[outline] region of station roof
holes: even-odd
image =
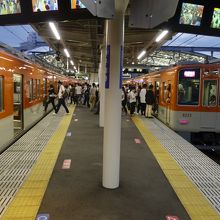
[[[57,22],[56,25],[59,30],[63,40],[59,43],[55,39],[49,27],[48,23],[39,23],[32,26],[28,25],[12,26],[0,26],[0,33],[2,44],[6,44],[19,50],[33,53],[47,59],[52,63],[56,55],[56,51],[61,51],[64,46],[70,51],[72,59],[73,59],[80,71],[85,72],[85,68],[89,72],[97,72],[100,58],[100,47],[103,43],[104,33],[104,20],[98,19],[92,20],[80,20],[65,22]],[[171,65],[182,61],[193,60],[196,62],[205,62],[205,55],[211,56],[211,52],[204,49],[206,48],[213,49],[212,57],[220,58],[220,51],[218,51],[220,44],[220,38],[192,34],[178,33],[175,35],[171,35],[160,44],[155,44],[154,40],[158,33],[158,30],[149,30],[129,28],[128,25],[128,21],[126,18],[125,31],[125,36],[124,61],[125,65],[135,64],[133,65],[164,66]],[[137,59],[137,55],[145,46],[148,51],[148,56],[144,58],[140,63]],[[202,45],[199,51],[187,52],[182,55],[177,49],[185,47],[198,49]],[[163,47],[167,47],[172,48],[172,50],[166,51]]]

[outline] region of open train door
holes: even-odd
[[[14,115],[14,131],[15,135],[20,132],[23,128],[23,76],[19,74],[13,74],[13,86],[14,84],[13,93],[13,97]]]
[[[216,128],[217,117],[217,113],[216,109],[217,105],[217,98],[218,84],[218,80],[216,79],[207,79],[207,78],[202,80],[202,89],[203,87],[202,96],[202,105],[203,107],[200,115],[200,127],[206,129],[210,129],[210,131],[211,131]]]

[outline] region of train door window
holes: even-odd
[[[179,71],[179,79],[177,87],[177,101],[178,105],[197,105],[199,104],[199,100],[200,82],[200,69],[183,69]]]
[[[166,82],[163,82],[163,102],[166,102]]]
[[[47,94],[47,80],[45,77],[43,80],[43,96],[44,98]]]
[[[4,77],[0,76],[0,112],[2,112],[4,108],[3,107],[3,78]]]
[[[160,87],[160,83],[161,82],[157,81],[155,83],[155,94],[157,102],[158,104],[159,102],[159,95]]]
[[[37,91],[37,81],[35,78],[33,81],[33,100],[36,99]]]
[[[30,79],[29,82],[29,101],[31,102],[33,99],[33,79]]]
[[[37,97],[40,98],[40,80],[37,80]]]
[[[217,80],[204,80],[204,84],[203,97],[203,106],[216,106],[217,104]]]

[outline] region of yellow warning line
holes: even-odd
[[[35,220],[45,192],[54,168],[58,156],[68,128],[71,121],[72,115],[76,107],[69,107],[70,115],[65,115],[61,121],[57,129],[45,147],[32,169],[32,170],[20,189],[18,191],[15,197],[11,203],[1,219],[6,220]]]
[[[193,183],[186,175],[181,168],[173,158],[167,151],[153,134],[148,127],[144,124],[140,118],[134,116],[133,121],[139,130],[148,146],[155,157],[168,180],[188,213],[192,220],[220,220],[220,216],[216,210],[212,206],[209,202]]]

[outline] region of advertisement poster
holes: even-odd
[[[85,7],[81,2],[80,0],[71,0],[71,9],[85,8]]]
[[[59,0],[32,0],[33,12],[38,12],[49,11],[53,11],[58,10],[58,3],[57,1]]]
[[[0,0],[0,15],[4,15],[13,14],[21,13],[20,0]]]

